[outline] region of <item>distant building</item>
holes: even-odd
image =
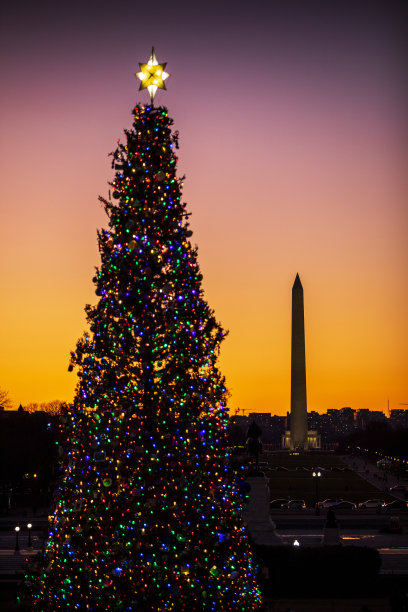
[[[396,429],[403,428],[408,428],[408,410],[402,409],[392,409],[390,412],[389,422],[392,428]]]
[[[321,415],[317,412],[315,411],[312,411],[308,412],[308,429],[311,430],[320,430]]]
[[[248,427],[248,417],[243,415],[242,415],[237,414],[232,417],[232,419],[235,425],[239,426],[241,429],[246,430]]]
[[[365,430],[370,423],[377,422],[386,422],[386,418],[385,414],[381,411],[372,411],[368,409],[358,409],[355,416],[355,421],[356,429],[361,430]]]
[[[269,413],[254,413],[256,412],[248,414],[248,425],[253,419],[262,430],[262,441],[266,443],[274,443],[279,441],[285,429],[285,417],[279,416],[273,416]]]
[[[366,409],[354,409],[350,407],[344,407],[340,409],[329,409],[324,414],[313,411],[307,412],[307,431],[312,432],[308,439],[309,448],[319,448],[319,445],[326,447],[335,443],[354,432],[364,430],[373,423],[382,423],[396,429],[408,429],[408,410],[402,409],[391,410],[389,419],[382,411],[377,411]],[[252,412],[248,416],[238,415],[231,417],[231,423],[235,426],[239,426],[245,435],[251,421],[254,420],[262,428],[262,441],[266,443],[273,443],[276,449],[283,448],[290,449],[291,439],[287,432],[291,432],[291,415],[288,411],[286,416],[279,416],[268,413]],[[313,437],[316,432],[316,438]]]

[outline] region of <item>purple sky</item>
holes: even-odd
[[[132,106],[145,98],[134,75],[154,44],[159,62],[168,61],[168,92],[158,92],[157,103],[166,105],[180,133],[179,174],[186,174],[184,197],[188,204],[208,301],[230,334],[221,351],[221,366],[231,390],[230,407],[286,413],[290,402],[290,294],[297,271],[305,289],[308,408],[321,411],[346,405],[376,409],[395,408],[408,401],[407,318],[407,98],[406,59],[407,20],[394,3],[348,2],[280,2],[262,3],[210,2],[200,5],[190,2],[142,4],[133,2],[23,2],[3,6],[0,20],[1,112],[1,222],[0,273],[2,285],[2,321],[0,325],[0,387],[8,389],[15,403],[72,399],[76,376],[67,373],[68,354],[85,328],[84,304],[96,301],[91,279],[98,260],[96,229],[107,223],[96,196],[106,194],[111,172],[107,156],[130,123]]]

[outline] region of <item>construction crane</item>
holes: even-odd
[[[251,412],[251,409],[242,409],[238,407],[235,410],[235,416],[240,413],[243,415],[241,416],[245,416],[246,411],[247,412]]]

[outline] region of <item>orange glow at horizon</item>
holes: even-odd
[[[217,24],[193,11],[188,27],[173,16],[163,14],[164,26],[153,43],[172,75],[165,92],[158,90],[155,105],[166,105],[180,135],[179,176],[186,175],[183,195],[191,214],[192,244],[197,244],[206,300],[229,334],[222,346],[219,364],[231,394],[229,408],[284,415],[290,408],[291,289],[297,272],[304,288],[308,411],[347,407],[377,410],[404,408],[408,400],[408,325],[406,133],[402,78],[392,38],[381,30],[381,21],[363,35],[367,17],[349,35],[345,46],[340,26],[331,25],[334,44],[309,29],[271,20],[264,29],[261,16],[246,8],[242,17],[222,13]],[[32,51],[17,27],[4,37],[9,59],[3,70],[4,99],[2,104],[0,266],[2,290],[0,336],[0,388],[8,391],[15,405],[73,398],[77,376],[67,371],[70,352],[86,328],[84,305],[97,302],[91,278],[100,262],[95,231],[108,223],[97,197],[106,195],[113,175],[108,155],[131,122],[131,108],[140,100],[149,101],[133,75],[153,44],[149,33],[141,32],[135,49],[134,37],[135,7],[127,2],[122,16],[107,5],[77,32],[77,49],[72,52],[72,36],[41,25]],[[218,48],[225,48],[224,66],[228,66],[228,89],[215,69]],[[213,38],[208,50],[208,28],[193,28],[207,21]],[[254,92],[246,78],[263,85]]]

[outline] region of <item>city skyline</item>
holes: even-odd
[[[95,10],[62,2],[58,7],[47,2],[40,6],[24,3],[2,8],[2,79],[3,83],[1,165],[2,184],[0,277],[3,285],[0,369],[0,387],[8,390],[15,405],[73,398],[77,376],[67,371],[70,352],[86,327],[84,305],[97,302],[91,279],[99,262],[96,231],[108,222],[96,199],[107,194],[112,174],[108,155],[131,122],[131,110],[136,102],[149,100],[134,75],[154,45],[159,62],[167,62],[167,91],[157,93],[157,105],[166,105],[180,133],[179,168],[186,177],[183,191],[198,252],[206,298],[229,335],[221,348],[220,366],[231,394],[229,405],[232,415],[237,408],[285,415],[290,406],[290,289],[298,272],[305,290],[305,312],[308,410],[317,412],[347,406],[377,410],[397,409],[408,402],[406,235],[407,228],[405,74],[403,66],[403,35],[396,9],[371,7],[368,13],[359,1],[352,7],[302,7],[300,2],[287,7],[241,8],[231,4],[193,7],[181,1],[174,9],[158,2],[155,29],[147,28],[150,10],[123,0],[119,8],[102,1]]]
[[[382,410],[371,410],[368,408],[353,408],[350,406],[343,406],[339,408],[329,408],[325,411],[319,412],[313,410],[307,413],[308,418],[316,414],[321,416],[330,413],[339,413],[343,411],[351,411],[357,414],[362,413],[369,413],[372,415],[382,414],[386,418],[408,415],[408,409],[403,407],[392,409],[386,411]],[[284,417],[282,418],[290,417],[290,409],[284,414],[280,413],[278,414],[268,411],[264,411],[260,412],[247,410],[243,412],[239,409],[231,416],[236,416],[248,418],[255,414],[270,415],[273,417]]]

